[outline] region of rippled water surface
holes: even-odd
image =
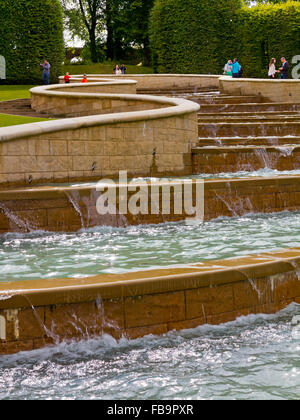
[[[248,171],[228,172],[213,174],[197,174],[189,176],[185,176],[184,179],[212,179],[235,178],[258,177],[271,177],[300,175],[300,170],[297,169],[288,171],[279,171],[275,169],[264,168],[254,171]],[[97,184],[97,182],[83,182],[79,183],[75,183],[47,184],[49,186],[60,187],[95,187]],[[171,180],[182,179],[182,177],[159,178],[151,177],[141,177],[139,178],[128,179],[128,182],[133,181],[157,181],[167,179]]]
[[[296,315],[300,315],[300,306],[292,305],[277,315],[259,315],[242,318],[232,323],[219,326],[203,326],[193,330],[174,332],[158,337],[147,337],[133,341],[122,340],[118,342],[107,336],[97,339],[70,345],[61,344],[60,346],[32,352],[0,357],[0,399],[163,399],[300,399],[300,327],[292,327],[292,320]]]
[[[300,247],[300,213],[284,213],[269,215],[258,215],[236,218],[223,218],[197,225],[187,225],[183,223],[170,223],[166,224],[123,228],[98,228],[76,233],[55,233],[7,234],[0,237],[0,263],[1,281],[45,278],[82,277],[94,275],[101,273],[114,273],[199,262],[206,260],[223,259],[282,248],[295,247]]]

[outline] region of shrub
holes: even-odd
[[[241,7],[241,0],[157,0],[151,15],[150,26],[150,37],[155,59],[155,67],[159,72],[176,73],[217,73],[221,72],[227,59],[231,54],[234,47],[233,36],[233,23],[237,12]]]
[[[170,73],[222,73],[225,62],[229,59],[238,58],[244,69],[244,77],[267,77],[269,60],[273,57],[279,61],[283,55],[290,61],[294,55],[300,54],[300,2],[296,1],[274,4],[264,4],[253,7],[242,6],[242,2],[237,0],[157,0],[151,15],[150,27],[151,41],[153,53],[153,66],[155,71]]]
[[[6,58],[8,83],[41,83],[42,72],[39,65],[45,58],[51,63],[51,81],[56,82],[61,70],[61,65],[64,58],[63,25],[61,6],[58,0],[1,0],[0,5],[0,54]]]
[[[245,71],[244,75],[250,77],[267,77],[270,59],[273,57],[277,59],[277,64],[280,63],[280,59],[283,55],[290,61],[294,55],[300,54],[300,2],[290,1],[283,4],[265,5],[249,8],[245,8],[237,14],[236,24],[237,28],[236,33],[236,48],[233,52],[238,55]]]

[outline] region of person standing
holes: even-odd
[[[118,64],[116,64],[116,66],[114,68],[113,73],[117,75],[123,74],[122,73],[122,72]]]
[[[120,68],[120,69],[123,75],[124,74],[125,76],[127,68],[126,67],[123,63]]]
[[[281,74],[281,79],[288,79],[289,68],[289,64],[285,57],[282,57],[281,60],[282,66],[279,70],[279,71]]]
[[[224,69],[224,74],[228,76],[232,76],[232,60],[227,60],[229,61],[225,64]]]
[[[276,71],[276,59],[274,58],[272,58],[270,62],[269,67],[268,75],[270,79],[275,79]]]
[[[49,85],[50,79],[50,70],[51,66],[49,62],[46,60],[44,60],[44,63],[39,65],[43,68],[43,74],[42,78],[43,82],[45,85]]]
[[[64,77],[65,83],[68,84],[70,83],[71,75],[70,77],[69,72],[67,72]]]
[[[241,65],[239,63],[237,58],[235,58],[233,63],[232,66],[232,77],[234,78],[238,78],[240,77]]]

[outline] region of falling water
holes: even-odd
[[[17,215],[12,211],[6,207],[3,203],[0,203],[0,208],[4,213],[7,218],[15,225],[22,229],[22,231],[26,232],[30,232],[37,229],[37,227],[32,225],[31,225],[29,221],[24,221]]]

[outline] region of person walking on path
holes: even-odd
[[[227,60],[229,61],[225,64],[224,69],[224,74],[228,76],[232,76],[232,60]]]
[[[46,60],[44,60],[44,63],[39,65],[43,68],[43,74],[42,78],[43,82],[45,85],[49,85],[50,79],[50,70],[51,66],[49,62]]]
[[[281,58],[282,66],[278,72],[282,73],[281,74],[281,79],[288,79],[289,67],[290,67],[288,62],[285,57],[283,57]]]
[[[241,66],[239,63],[237,58],[235,58],[233,63],[232,66],[232,77],[235,78],[239,78],[241,73],[240,72],[242,67]]]
[[[277,73],[276,68],[276,59],[274,58],[272,58],[270,62],[269,67],[268,75],[270,79],[275,79],[276,71]]]

